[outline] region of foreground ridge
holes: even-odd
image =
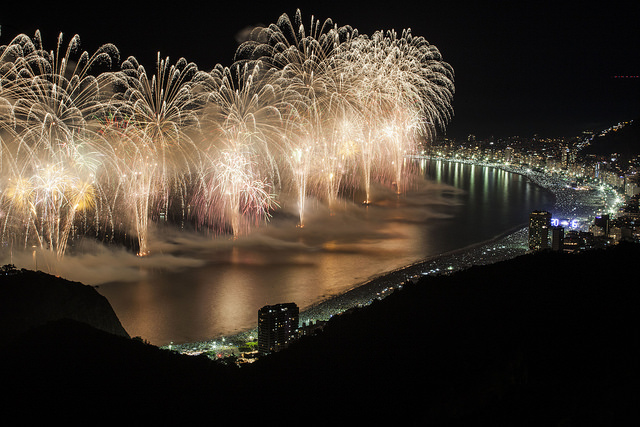
[[[479,421],[495,425],[542,424],[616,425],[635,416],[640,395],[637,390],[639,342],[635,328],[640,291],[626,276],[640,254],[639,245],[622,243],[614,247],[577,254],[536,253],[485,266],[477,266],[449,275],[427,277],[367,306],[332,318],[319,335],[302,339],[283,351],[263,358],[243,368],[221,365],[203,356],[193,358],[65,320],[30,331],[3,348],[1,373],[6,389],[13,391],[7,407],[11,410],[37,404],[53,411],[46,414],[27,412],[27,418],[49,417],[51,413],[73,417],[97,413],[117,419],[174,420],[204,419],[215,412],[217,421],[236,421],[275,409],[294,417],[301,416],[311,424],[335,421],[391,421],[409,424],[464,425]]]

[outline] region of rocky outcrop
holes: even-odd
[[[98,293],[93,287],[77,282],[70,281],[38,271],[16,270],[8,274],[0,275],[0,339],[6,343],[29,330],[52,321],[63,319],[69,319],[88,324],[95,328],[118,336],[129,337],[106,298]]]

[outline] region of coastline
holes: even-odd
[[[491,264],[523,255],[528,251],[528,232],[526,223],[511,228],[487,240],[482,241],[427,258],[368,279],[355,285],[344,293],[331,296],[312,305],[300,312],[300,322],[306,323],[329,320],[333,316],[353,308],[366,306],[375,300],[383,298],[408,281],[415,281],[422,276],[448,274],[477,265]],[[205,341],[179,344],[172,344],[160,347],[188,354],[196,354],[208,351],[224,352],[257,337],[257,327],[231,335],[215,337]],[[550,192],[554,197],[554,206],[556,206],[560,182],[546,183],[525,171],[508,168],[501,168],[507,172],[520,174],[526,177],[534,184]],[[492,167],[500,168],[500,165],[485,165]],[[442,159],[453,162],[457,160]]]
[[[491,264],[523,255],[528,251],[527,240],[527,227],[517,227],[516,231],[508,230],[491,239],[476,243],[422,260],[417,262],[385,273],[355,285],[347,291],[318,302],[310,306],[300,313],[300,321],[305,323],[329,320],[332,316],[340,314],[350,309],[369,305],[376,299],[382,299],[396,289],[401,289],[403,284],[410,280],[415,281],[422,276],[448,274],[477,265]],[[168,345],[160,347],[184,353],[195,354],[210,350],[222,351],[234,347],[257,337],[257,327],[232,335],[215,337],[206,341]]]

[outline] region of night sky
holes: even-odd
[[[439,48],[445,60],[454,66],[456,90],[454,101],[455,117],[448,127],[447,136],[464,139],[470,132],[480,138],[516,135],[570,136],[587,129],[600,130],[620,121],[640,118],[640,78],[621,78],[615,76],[640,76],[640,1],[602,1],[597,7],[584,5],[592,3],[572,1],[540,2],[487,1],[474,3],[454,1],[372,2],[299,1],[231,2],[226,7],[213,0],[206,2],[146,2],[141,4],[116,0],[100,3],[49,2],[47,6],[22,6],[27,3],[11,1],[12,6],[3,6],[0,18],[2,29],[0,44],[6,44],[18,33],[32,34],[40,28],[46,47],[53,49],[60,31],[67,41],[74,34],[80,34],[83,49],[91,53],[103,43],[114,43],[124,59],[132,54],[152,72],[157,53],[174,61],[180,56],[197,63],[200,69],[209,70],[216,64],[230,65],[237,45],[237,36],[247,27],[275,22],[283,12],[293,16],[300,7],[306,27],[312,15],[317,19],[332,18],[337,25],[350,25],[366,35],[381,30],[410,28],[415,36],[422,36]]]

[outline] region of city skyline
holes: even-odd
[[[114,2],[98,13],[77,7],[40,6],[28,11],[8,9],[0,19],[2,29],[0,44],[5,44],[21,32],[31,36],[37,28],[42,32],[44,45],[52,50],[60,31],[68,41],[75,33],[81,37],[82,49],[92,51],[104,43],[114,43],[120,51],[122,61],[132,55],[148,68],[154,67],[157,54],[176,60],[181,57],[196,63],[201,70],[209,71],[217,64],[230,65],[243,31],[252,27],[274,23],[283,12],[291,16],[300,8],[305,25],[313,18],[323,21],[330,17],[337,26],[349,25],[368,35],[378,30],[394,30],[398,33],[409,27],[415,36],[421,36],[439,49],[444,60],[454,68],[456,91],[453,102],[454,116],[447,129],[446,136],[463,139],[470,132],[481,138],[517,135],[568,136],[586,129],[597,130],[623,120],[632,120],[640,116],[640,67],[637,52],[640,38],[634,24],[640,15],[640,6],[626,2],[610,2],[604,7],[587,7],[572,1],[556,3],[514,4],[491,1],[471,6],[462,2],[390,5],[381,10],[358,3],[347,6],[329,2],[315,4],[274,1],[267,4],[246,3],[244,7],[215,5],[186,8],[149,9],[147,5]]]

